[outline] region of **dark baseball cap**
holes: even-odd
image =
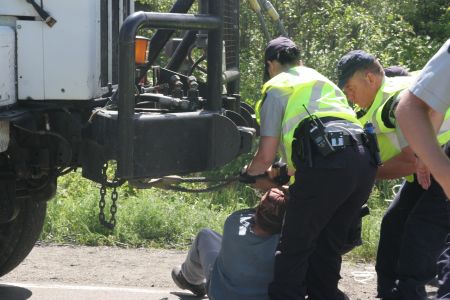
[[[278,53],[283,50],[291,48],[297,48],[296,44],[291,40],[288,38],[281,36],[270,41],[267,45],[265,51],[264,61],[271,60],[275,59]]]
[[[281,36],[270,41],[267,45],[265,50],[264,61],[265,64],[263,80],[265,82],[269,80],[268,64],[267,63],[268,60],[273,60],[278,58],[278,55],[281,51],[289,49],[294,49],[292,48],[298,49],[296,45],[293,41],[288,38]]]
[[[410,75],[406,68],[405,68],[401,66],[391,66],[384,68],[385,76],[388,77],[404,76],[408,76]]]
[[[377,61],[375,57],[362,50],[354,50],[349,52],[340,59],[337,65],[338,80],[338,84],[339,88],[343,88],[346,83],[350,77],[352,77],[355,72],[359,70],[364,69],[372,64]]]

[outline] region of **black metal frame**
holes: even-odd
[[[139,28],[143,26],[162,29],[208,30],[208,55],[207,78],[208,86],[206,110],[219,112],[222,107],[221,91],[222,87],[222,76],[223,20],[223,0],[209,0],[207,4],[208,14],[195,15],[191,14],[138,12],[131,15],[124,21],[119,34],[119,87],[118,96],[119,100],[118,107],[118,142],[120,146],[118,150],[118,176],[125,179],[133,177],[134,145],[134,124],[133,120],[135,104],[135,37]],[[206,1],[202,1],[203,7]]]

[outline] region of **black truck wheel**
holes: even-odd
[[[43,201],[37,201],[29,197],[19,201],[19,211],[17,217],[12,221],[4,224],[0,224],[0,276],[3,276],[12,270],[21,263],[30,252],[34,246],[42,230],[46,213],[47,202]]]

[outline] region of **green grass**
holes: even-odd
[[[49,202],[46,222],[40,239],[47,242],[80,244],[85,245],[124,245],[134,247],[147,246],[173,248],[185,248],[200,229],[207,227],[221,232],[224,220],[232,211],[254,205],[258,199],[250,188],[242,186],[238,186],[213,193],[195,194],[172,192],[157,189],[141,190],[134,189],[126,185],[118,190],[119,194],[117,218],[117,226],[113,232],[100,225],[98,217],[99,186],[83,178],[77,172],[72,174],[59,178],[57,196]],[[110,190],[107,192],[105,214],[109,221]]]
[[[55,198],[49,202],[47,218],[41,238],[44,242],[77,244],[84,245],[111,245],[129,247],[155,247],[185,249],[199,230],[206,227],[222,232],[222,226],[225,219],[230,213],[238,209],[256,205],[258,197],[252,189],[246,186],[237,184],[214,193],[195,194],[172,192],[158,189],[138,190],[125,185],[118,190],[119,194],[117,218],[117,225],[115,231],[110,231],[99,224],[98,217],[99,186],[81,177],[80,173],[73,173],[58,179],[58,191]],[[387,199],[392,199],[391,186],[399,182],[377,183],[368,203],[372,213],[365,217],[363,223],[363,245],[355,249],[346,256],[350,259],[357,261],[371,261],[375,258],[379,235],[379,228],[382,216],[388,205]],[[110,189],[106,197],[106,218],[109,219]],[[226,168],[219,173],[210,173],[214,176],[221,176],[231,171]]]
[[[382,189],[385,185],[378,183],[374,188],[372,193],[368,201],[368,205],[371,213],[363,218],[362,235],[363,245],[356,248],[346,255],[346,257],[354,261],[362,261],[366,262],[375,260],[378,243],[380,225],[384,212],[390,203],[387,200],[391,199],[388,189]]]

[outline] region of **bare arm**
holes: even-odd
[[[388,160],[380,167],[378,169],[376,176],[377,179],[393,179],[402,177],[410,175],[414,173],[416,169],[416,158],[414,155],[414,153],[409,146],[402,149],[401,153],[395,156]]]
[[[247,168],[247,173],[252,176],[261,174],[265,172],[272,164],[276,156],[277,151],[279,142],[279,137],[261,136],[258,149],[250,163]]]
[[[434,111],[418,97],[417,97],[409,91],[402,96],[396,111],[396,116],[398,123],[411,147],[429,168],[436,179],[441,185],[448,196],[450,195],[450,161],[443,152],[437,140],[435,127],[439,127],[443,120],[444,115]]]

